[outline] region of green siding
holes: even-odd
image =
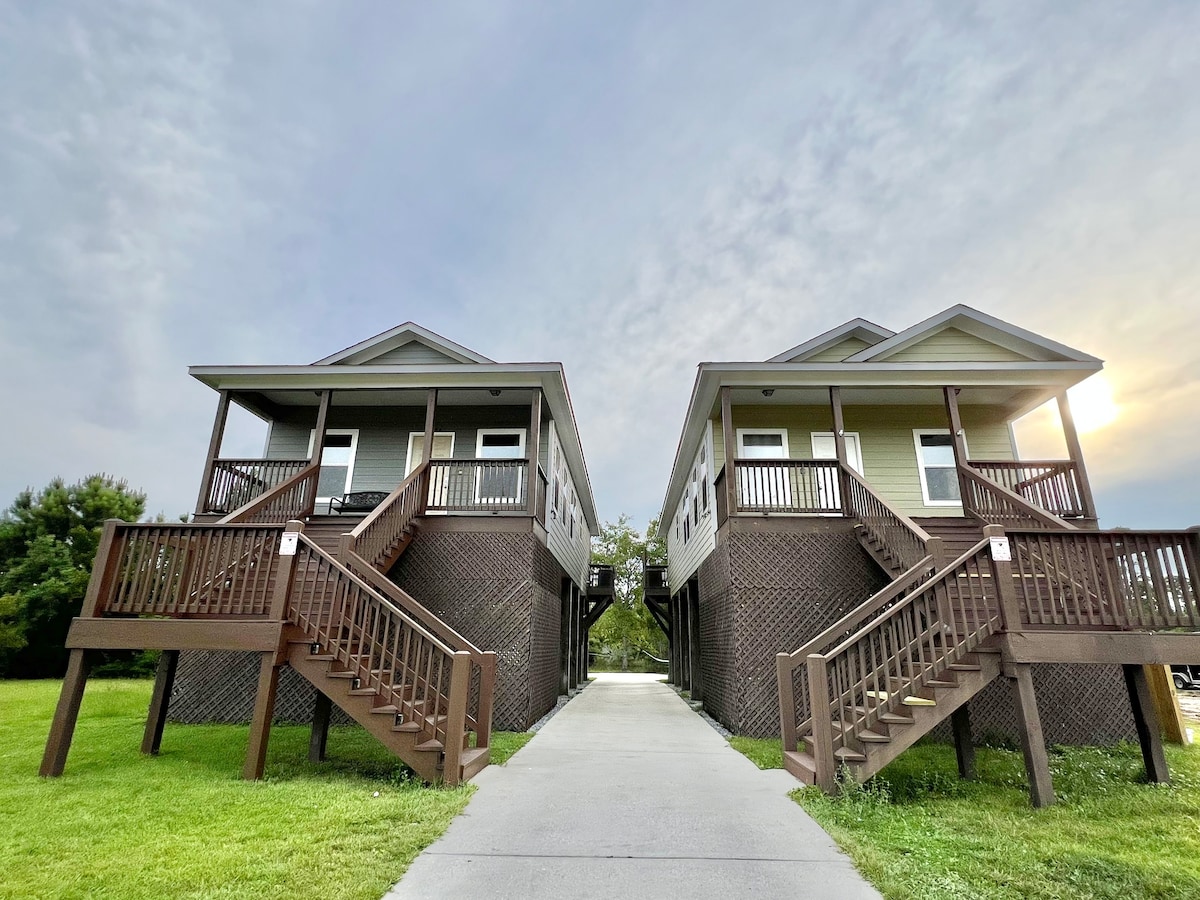
[[[887,362],[955,362],[964,361],[987,362],[1028,362],[1030,358],[950,326],[887,358]]]
[[[840,362],[872,345],[859,338],[850,337],[832,346],[826,348],[806,358],[804,362]]]
[[[402,365],[425,364],[453,364],[459,361],[418,341],[414,340],[362,362],[363,365]]]

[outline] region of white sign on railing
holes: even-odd
[[[284,556],[294,556],[297,552],[298,540],[299,532],[290,531],[292,532],[285,531],[281,537],[279,547],[279,555]]]
[[[999,562],[1007,562],[1012,560],[1009,538],[1005,537],[990,537],[990,552],[993,560]]]

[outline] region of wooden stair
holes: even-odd
[[[984,645],[935,676],[923,679],[922,688],[905,696],[891,695],[886,698],[887,708],[870,730],[862,731],[845,746],[834,751],[839,764],[847,767],[857,781],[861,782],[875,774],[972,698],[1001,674],[1000,651]],[[809,744],[812,735],[804,735],[799,750],[784,752],[784,768],[806,785],[816,784],[816,768]],[[840,722],[834,721],[834,733],[839,731]]]
[[[425,781],[433,782],[444,779],[444,747],[441,741],[429,737],[435,724],[433,717],[420,716],[422,705],[419,700],[414,704],[419,716],[403,721],[396,721],[400,710],[382,694],[370,688],[360,688],[355,674],[340,667],[333,655],[314,651],[322,649],[305,636],[299,635],[288,641],[287,662],[305,679],[375,737]],[[468,748],[464,734],[464,749],[458,779],[449,779],[460,782],[469,779],[488,764],[489,748]]]
[[[980,541],[983,536],[983,524],[975,518],[934,516],[914,518],[915,523],[930,535],[942,539],[947,560],[955,558]]]

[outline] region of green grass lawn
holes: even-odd
[[[914,746],[864,787],[850,790],[835,800],[812,788],[797,791],[793,797],[828,830],[864,874],[887,898],[1044,898],[1063,899],[1200,898],[1200,748],[1166,748],[1173,781],[1170,787],[1144,784],[1140,752],[1135,744],[1106,748],[1060,748],[1050,754],[1058,805],[1038,811],[1030,807],[1021,753],[983,748],[977,750],[978,782],[959,781],[952,746],[929,743]],[[781,757],[779,742],[736,738],[731,743],[762,767]]]
[[[326,763],[307,762],[308,728],[278,725],[272,730],[265,780],[253,784],[239,779],[249,731],[243,726],[167,726],[159,758],[143,757],[139,749],[151,682],[92,680],[88,685],[65,774],[60,779],[39,779],[37,772],[60,683],[0,681],[0,898],[195,898],[264,897],[378,898],[396,881],[419,852],[441,834],[469,800],[473,787],[428,787],[410,779],[408,770],[359,727],[331,728]],[[503,761],[532,738],[532,734],[495,734],[493,760]]]

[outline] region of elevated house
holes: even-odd
[[[867,778],[936,727],[954,736],[964,772],[972,767],[972,732],[1011,728],[1022,737],[1035,803],[1052,801],[1044,744],[1140,736],[1151,780],[1167,777],[1143,665],[1190,662],[1200,658],[1197,533],[1101,531],[1066,391],[1103,367],[1098,359],[961,305],[898,333],[858,318],[763,362],[702,363],[699,369],[660,518],[668,545],[668,567],[647,570],[647,602],[671,637],[672,678],[734,731],[755,735],[782,734],[787,768],[803,781],[831,788],[841,766]],[[1058,403],[1067,459],[1020,459],[1011,424],[1046,402]]]
[[[611,599],[611,570],[589,566],[590,536],[598,532],[594,503],[562,366],[557,363],[496,363],[410,322],[306,366],[194,366],[189,373],[218,393],[217,409],[193,520],[188,524],[107,524],[84,607],[69,632],[70,665],[41,771],[54,776],[63,768],[92,650],[153,647],[163,652],[142,750],[156,753],[173,695],[195,705],[245,703],[253,724],[244,775],[258,778],[281,685],[314,693],[312,755],[320,759],[333,707],[367,728],[424,778],[459,782],[486,765],[490,728],[525,729],[586,675],[587,629]],[[231,403],[265,420],[269,433],[262,459],[225,458],[219,453]]]

